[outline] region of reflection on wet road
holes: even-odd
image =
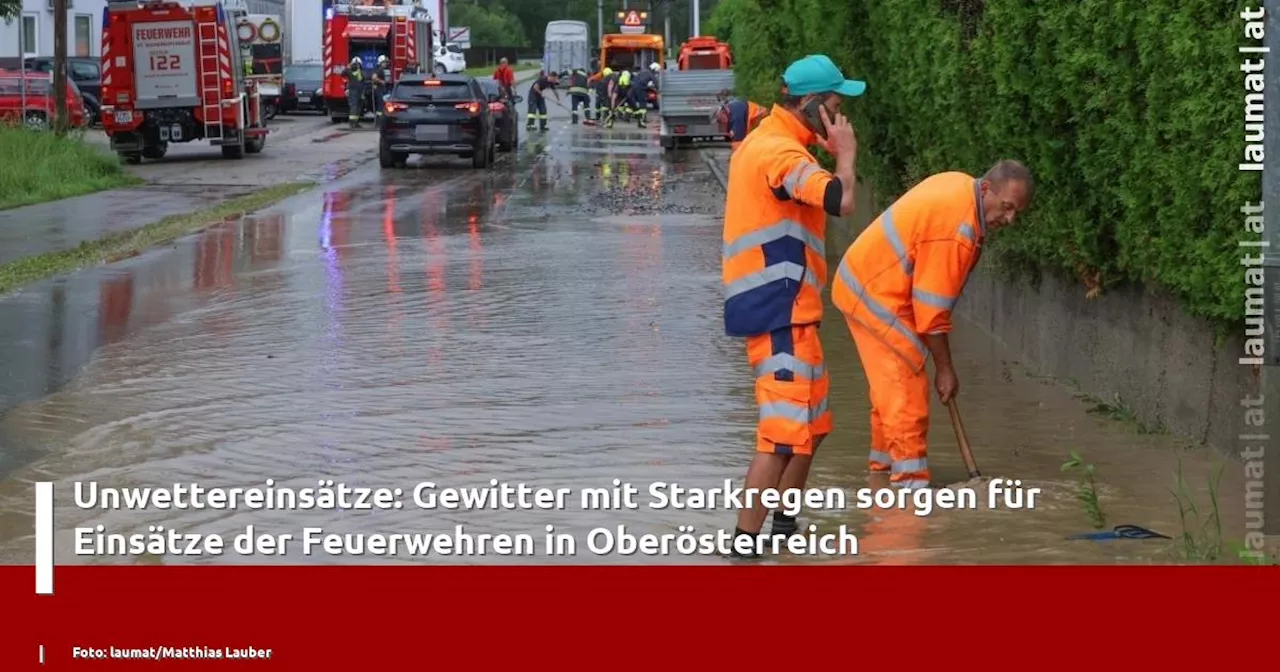
[[[475,487],[493,478],[552,487],[606,487],[614,478],[708,486],[741,477],[753,443],[754,400],[741,342],[722,336],[719,283],[722,194],[695,152],[663,158],[653,131],[570,127],[559,120],[546,136],[523,134],[521,147],[491,171],[474,171],[437,159],[402,171],[360,170],[319,190],[124,263],[47,282],[1,302],[0,461],[0,562],[30,562],[30,480],[59,481],[58,562],[72,562],[70,527],[101,523],[117,533],[143,531],[149,523],[196,532],[236,533],[248,524],[279,533],[317,525],[331,532],[448,532],[458,523],[475,532],[543,533],[546,525],[581,533],[594,527],[627,524],[634,533],[672,531],[681,524],[708,531],[732,525],[731,513],[675,510],[525,512],[232,512],[212,511],[86,512],[70,507],[71,481],[91,479],[116,488],[197,481],[206,486],[247,486],[272,478],[281,486],[305,487],[324,477],[356,485],[410,488],[420,481]],[[983,471],[1037,481],[1055,496],[1040,512],[949,514],[925,520],[898,513],[828,512],[810,516],[820,526],[848,523],[865,535],[862,562],[1106,562],[1158,558],[1159,549],[1134,542],[1120,550],[1061,539],[1085,526],[1056,467],[1068,449],[1098,446],[1095,457],[1114,473],[1133,477],[1108,494],[1125,521],[1172,529],[1174,510],[1160,509],[1143,478],[1164,443],[1135,437],[1087,417],[1061,389],[999,373],[999,347],[969,329],[957,344],[974,438],[983,441]],[[835,320],[823,327],[833,373],[832,403],[839,427],[814,470],[814,486],[860,487],[865,474],[865,389],[848,336]],[[945,425],[933,423],[940,476],[962,476]],[[358,559],[290,556],[292,562],[352,562]],[[718,561],[679,557],[631,559],[644,562]],[[507,558],[433,558],[429,561],[511,561]],[[266,562],[227,554],[219,562]],[[565,562],[604,560],[584,554]]]

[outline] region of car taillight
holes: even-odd
[[[393,114],[397,112],[406,110],[408,107],[406,104],[394,102],[385,102],[384,107],[386,113]]]
[[[505,105],[500,102],[491,102],[487,105],[492,112],[500,113],[505,110]]]
[[[466,111],[472,115],[478,115],[480,112],[480,105],[476,102],[472,102],[468,103],[460,103],[456,105],[457,109]]]

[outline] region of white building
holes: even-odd
[[[54,48],[54,0],[23,0],[23,12],[20,19],[0,21],[0,67],[16,65],[19,57],[41,56],[52,57]],[[68,56],[101,56],[101,30],[106,0],[67,0],[68,9],[67,42]],[[254,13],[283,14],[284,0],[248,0],[249,11]],[[23,53],[19,53],[20,43]]]
[[[23,12],[20,18],[0,22],[0,62],[16,62],[20,56],[53,56],[54,24],[53,0],[23,0]],[[67,30],[67,52],[69,56],[100,56],[103,13],[106,4],[106,0],[67,0],[68,9]]]

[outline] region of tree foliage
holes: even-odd
[[[502,4],[497,2],[480,2],[476,0],[455,0],[448,5],[448,20],[451,25],[469,27],[471,32],[471,43],[477,45],[519,47],[529,46],[530,42],[525,30],[519,19]]]
[[[20,15],[22,7],[22,0],[0,0],[0,18],[7,19],[13,19]]]
[[[1013,271],[1058,271],[1078,279],[1088,292],[1125,282],[1152,283],[1174,292],[1189,313],[1232,324],[1243,318],[1242,279],[1236,242],[1244,232],[1239,207],[1260,198],[1260,177],[1237,171],[1243,149],[1243,87],[1237,46],[1242,43],[1239,0],[1087,0],[1029,3],[1022,0],[872,0],[836,3],[819,0],[722,0],[710,19],[710,31],[732,42],[741,92],[762,103],[776,99],[780,72],[790,60],[811,53],[827,53],[850,75],[868,80],[867,95],[848,104],[860,141],[859,169],[876,188],[880,208],[927,174],[951,169],[979,174],[1000,157],[1023,159],[1037,176],[1037,198],[1018,226],[994,236],[991,246],[1002,268]]]

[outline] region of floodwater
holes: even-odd
[[[722,335],[719,280],[722,194],[697,151],[664,158],[653,130],[574,128],[555,118],[553,129],[486,172],[438,159],[399,172],[367,168],[252,217],[224,225],[126,262],[42,283],[0,301],[0,563],[32,562],[32,481],[56,482],[57,562],[271,563],[470,562],[725,562],[718,557],[594,555],[586,549],[589,530],[624,525],[633,534],[733,529],[731,511],[648,509],[647,488],[654,481],[706,488],[742,478],[754,444],[752,383],[741,342]],[[1169,541],[1068,541],[1091,526],[1060,466],[1073,449],[1095,464],[1107,525],[1138,524],[1177,538],[1184,531],[1170,487],[1179,461],[1201,506],[1215,460],[1206,450],[1180,451],[1171,437],[1144,435],[1121,423],[1090,415],[1066,387],[1023,373],[1012,355],[974,327],[960,324],[955,340],[965,422],[982,472],[1043,489],[1033,510],[940,511],[924,518],[901,510],[810,511],[804,518],[826,532],[846,524],[861,543],[859,556],[785,556],[783,562],[928,563],[1140,563],[1181,561]],[[126,558],[76,556],[73,528],[97,525],[112,533],[145,533],[150,525],[231,538],[251,524],[258,533],[407,533],[528,533],[541,545],[548,525],[575,536],[578,554],[549,557],[314,555]],[[73,482],[135,489],[195,482],[207,487],[250,487],[266,482],[302,489],[324,478],[358,487],[400,488],[405,508],[392,510],[84,510],[73,505]],[[816,462],[810,486],[851,489],[866,487],[867,414],[865,382],[844,324],[835,318],[823,325],[837,428]],[[638,509],[582,510],[574,495],[567,510],[422,510],[410,493],[420,483],[476,488],[492,479],[547,488],[611,487],[615,478],[639,486]],[[965,480],[945,409],[935,406],[930,461],[939,483]],[[1243,518],[1238,467],[1229,466],[1220,486],[1225,536],[1239,538]]]

